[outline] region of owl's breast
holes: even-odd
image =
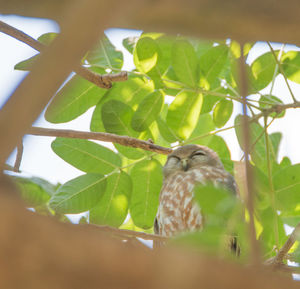
[[[200,208],[193,200],[193,191],[195,184],[201,182],[195,174],[190,171],[189,173],[185,172],[179,172],[168,177],[163,186],[160,195],[160,202],[158,210],[157,219],[160,234],[164,236],[172,236],[184,232],[193,231],[201,229],[203,221]]]
[[[185,172],[181,171],[175,173],[169,176],[164,182],[164,184],[160,193],[160,202],[158,210],[157,219],[160,234],[164,236],[173,236],[180,233],[185,232],[200,230],[204,224],[204,219],[201,213],[201,210],[197,203],[194,202],[193,197],[194,189],[195,185],[204,185],[208,183],[212,183],[216,186],[227,186],[228,173],[224,170],[208,167],[191,169]]]

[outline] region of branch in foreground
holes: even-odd
[[[77,66],[75,70],[77,74],[98,86],[102,88],[108,89],[112,87],[112,82],[126,81],[128,78],[127,72],[123,72],[114,74],[109,74],[101,75],[97,74],[82,66]],[[21,31],[1,21],[0,22],[0,31],[26,44],[40,52],[44,50],[46,47],[45,45],[38,41]]]
[[[107,142],[117,143],[122,145],[141,149],[167,155],[171,153],[172,149],[153,144],[151,142],[138,139],[132,137],[115,135],[115,134],[106,133],[98,132],[89,132],[79,131],[60,129],[53,129],[37,127],[32,127],[25,133],[33,135],[45,136],[60,137],[70,138],[89,139],[97,140]]]

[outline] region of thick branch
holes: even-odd
[[[247,113],[247,106],[248,84],[248,80],[246,71],[244,55],[243,50],[243,46],[241,46],[241,54],[239,66],[240,87],[240,91],[242,96],[243,104],[243,112],[242,125],[243,133],[242,137],[245,145],[243,149],[244,153],[245,162],[246,182],[245,186],[247,199],[247,208],[249,215],[249,224],[248,226],[250,243],[251,245],[251,256],[253,265],[259,265],[261,261],[260,251],[258,243],[256,239],[256,234],[254,222],[254,200],[253,179],[253,175],[249,159],[250,151],[250,142],[251,138],[250,133],[250,124],[248,120]]]
[[[117,143],[122,145],[141,149],[167,155],[171,153],[172,149],[153,144],[151,142],[138,139],[132,137],[115,135],[115,134],[106,133],[98,132],[89,132],[79,131],[60,129],[53,129],[37,127],[32,127],[26,132],[27,134],[43,136],[65,137],[68,138],[91,139],[96,140],[107,142]]]
[[[126,81],[128,77],[127,72],[123,72],[114,74],[109,74],[101,75],[97,74],[82,66],[78,66],[75,70],[77,74],[98,86],[102,88],[107,88],[105,89],[111,88],[112,84],[111,82],[115,82]],[[28,35],[21,31],[1,21],[0,22],[0,31],[30,46],[36,50],[42,52],[46,47],[46,46]]]

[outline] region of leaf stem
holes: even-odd
[[[280,61],[278,60],[274,50],[271,45],[269,41],[267,41],[267,43],[276,61],[278,65],[278,67],[280,71],[283,76],[289,91],[294,102],[295,104],[297,101],[297,100],[294,95],[290,86],[287,78],[282,68]]]
[[[272,169],[270,159],[270,151],[269,138],[267,130],[268,128],[267,121],[267,117],[264,117],[264,124],[265,140],[266,150],[267,164],[268,174],[268,178],[270,189],[271,195],[271,199],[273,211],[275,215],[275,226],[274,230],[275,236],[275,240],[277,248],[279,248],[279,241],[278,222],[278,216],[275,203],[275,196],[273,183],[272,178]],[[269,126],[271,124],[270,122]]]

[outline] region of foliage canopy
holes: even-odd
[[[241,56],[240,45],[234,41],[218,42],[208,42],[180,37],[172,39],[160,33],[144,33],[138,38],[125,38],[122,43],[131,55],[136,68],[129,72],[129,81],[116,83],[110,90],[102,89],[77,75],[72,76],[57,93],[45,112],[45,119],[52,123],[65,123],[78,117],[95,106],[89,129],[94,132],[104,132],[130,136],[144,140],[150,139],[160,146],[172,147],[176,144],[194,143],[209,146],[217,152],[227,170],[234,175],[234,166],[227,144],[217,131],[225,127],[232,115],[234,103],[241,102],[238,84],[237,64]],[[75,139],[58,138],[52,142],[52,150],[65,161],[82,171],[83,175],[56,187],[41,179],[14,177],[28,206],[39,212],[56,215],[73,214],[89,211],[89,222],[137,230],[151,230],[158,205],[158,197],[162,182],[162,167],[166,156],[115,144],[113,150],[91,141]],[[246,63],[249,82],[249,95],[247,105],[251,113],[249,117],[251,137],[250,151],[251,163],[255,178],[255,217],[257,236],[263,247],[265,256],[273,256],[286,239],[284,224],[294,226],[300,222],[300,164],[292,165],[288,158],[278,159],[279,146],[282,137],[281,133],[268,133],[268,127],[275,118],[284,117],[284,110],[279,112],[267,110],[283,103],[280,97],[272,95],[272,87],[269,94],[261,95],[261,90],[273,84],[280,73],[293,82],[300,83],[300,53],[296,51],[285,52],[281,50],[268,52],[256,58],[250,65]],[[223,233],[236,232],[242,240],[246,239],[244,221],[238,216],[245,215],[243,204],[238,204],[218,190],[212,188],[209,195],[199,189],[197,199],[204,211],[213,216],[201,235],[200,242],[214,246],[221,245],[210,240],[218,240]],[[121,71],[123,64],[123,54],[114,47],[105,35],[81,62],[99,74]],[[241,115],[236,115],[234,123],[234,129],[241,148],[245,146],[242,136]],[[36,56],[16,64],[15,69],[29,70]],[[39,37],[40,42],[49,43],[55,36],[52,32]],[[246,58],[253,45],[246,44],[243,53]],[[129,212],[132,219],[123,224]],[[257,117],[261,112],[268,112],[265,116]],[[241,188],[241,199],[245,194]]]

